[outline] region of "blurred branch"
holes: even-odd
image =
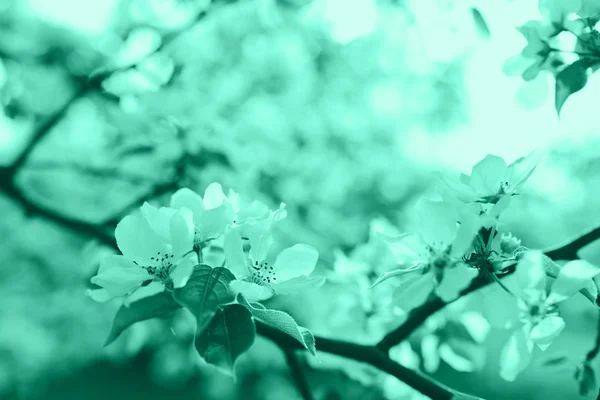
[[[585,362],[592,362],[594,358],[596,358],[598,354],[600,351],[600,315],[598,316],[597,325],[597,333],[595,342],[594,347],[590,350],[586,356],[586,358]]]
[[[313,400],[312,392],[304,374],[303,367],[300,362],[296,354],[294,349],[286,348],[282,348],[286,358],[292,377],[294,380],[298,389],[304,400]]]
[[[0,191],[10,198],[20,203],[27,214],[35,214],[49,219],[80,234],[88,235],[93,238],[97,238],[103,243],[113,248],[117,248],[114,236],[109,228],[100,226],[93,225],[71,218],[58,214],[39,206],[27,199],[11,181],[6,182],[1,182],[0,187]]]
[[[408,318],[404,323],[394,330],[389,333],[375,346],[380,350],[386,353],[394,346],[407,339],[411,334],[415,330],[427,320],[432,315],[445,307],[446,305],[488,285],[495,281],[482,278],[473,280],[470,286],[463,290],[458,298],[450,302],[445,302],[441,299],[436,297],[410,312]],[[577,254],[580,249],[600,238],[600,226],[584,234],[573,239],[568,242],[544,251],[544,254],[553,260],[570,260],[579,258]],[[513,274],[516,263],[507,267],[508,271],[503,277]]]
[[[53,170],[73,170],[81,173],[87,175],[100,178],[112,178],[133,183],[146,183],[152,181],[151,177],[139,174],[137,175],[122,171],[115,167],[98,168],[73,162],[48,161],[46,162],[32,162],[27,165],[28,169],[42,170],[46,171]]]
[[[397,363],[375,347],[337,340],[329,339],[320,337],[316,337],[316,345],[318,350],[369,364],[395,377],[409,385],[423,394],[435,400],[447,400],[454,399],[457,393],[437,382]],[[256,320],[257,332],[263,336],[271,340],[283,349],[298,350],[305,350],[303,346],[296,340],[286,334],[259,321]]]
[[[71,105],[92,91],[100,89],[103,80],[118,70],[106,70],[92,76],[83,82],[79,78],[80,84],[80,88],[60,110],[40,123],[33,135],[31,140],[23,150],[15,162],[11,166],[4,168],[0,168],[0,184],[8,180],[12,180],[16,172],[24,163],[27,159],[29,155],[40,141],[66,114]],[[161,45],[155,50],[158,52],[181,35],[186,32],[194,26],[207,14],[204,10],[177,32],[170,33],[164,36]]]

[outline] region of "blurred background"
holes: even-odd
[[[138,322],[109,347],[102,347],[118,304],[97,304],[84,295],[102,257],[112,252],[114,226],[145,200],[163,205],[177,187],[187,186],[201,193],[213,180],[272,206],[285,201],[290,215],[277,234],[282,245],[302,241],[320,249],[319,268],[329,274],[328,284],[311,292],[271,300],[273,307],[284,309],[316,334],[373,344],[404,318],[381,301],[377,291],[367,291],[371,278],[394,267],[394,260],[371,236],[376,229],[405,231],[412,225],[411,206],[434,185],[432,172],[464,173],[489,152],[511,162],[537,148],[548,149],[548,156],[503,222],[529,248],[554,245],[600,223],[600,135],[597,117],[597,78],[591,77],[586,88],[570,97],[558,119],[554,107],[552,74],[529,82],[503,75],[503,63],[527,44],[515,27],[539,16],[536,0],[107,0],[92,2],[72,0],[0,0],[0,391],[1,399],[300,399],[281,350],[260,337],[238,364],[237,381],[194,363],[183,318]],[[483,342],[466,338],[463,318],[478,307],[484,293],[477,293],[434,318],[393,353],[396,360],[429,373],[451,387],[489,399],[583,399],[573,378],[575,367],[595,343],[597,312],[579,295],[562,306],[567,329],[546,352],[536,352],[532,365],[512,384],[498,377],[498,355],[509,333],[492,330]],[[423,397],[398,381],[364,365],[320,353],[319,360],[300,359],[315,399],[418,399]]]

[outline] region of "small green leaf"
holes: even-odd
[[[113,321],[111,331],[105,343],[105,346],[111,343],[127,328],[136,322],[153,318],[158,317],[162,318],[171,316],[181,306],[177,304],[169,293],[164,292],[153,296],[144,298],[134,302],[128,307],[124,305],[120,307]]]
[[[576,61],[559,72],[556,78],[555,101],[555,108],[559,116],[562,107],[567,99],[570,95],[579,91],[585,87],[588,77],[588,73],[589,61],[582,59]]]
[[[195,268],[190,278],[185,286],[174,291],[175,299],[189,309],[190,309],[197,319],[199,333],[203,330],[213,317],[219,306],[233,301],[235,297],[233,293],[229,290],[229,283],[236,278],[228,269],[220,267],[214,268],[205,264],[199,264]]]
[[[218,310],[207,326],[196,339],[195,345],[198,352],[208,363],[214,365],[228,374],[232,374],[235,362],[239,356],[249,349],[253,343],[256,335],[256,329],[250,311],[245,307],[239,304],[230,304]]]
[[[248,308],[252,315],[266,324],[283,332],[292,337],[302,344],[312,355],[316,355],[315,341],[314,337],[310,331],[304,327],[298,326],[293,317],[283,311],[267,309],[263,306],[256,303],[251,304],[240,294],[237,298],[238,302]]]

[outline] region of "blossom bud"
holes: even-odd
[[[515,237],[510,233],[506,234],[502,234],[501,237],[500,248],[503,253],[509,254],[513,254],[521,245],[521,240]]]

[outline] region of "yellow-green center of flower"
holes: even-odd
[[[151,260],[155,263],[152,265],[142,267],[152,276],[154,281],[159,281],[164,283],[168,287],[172,287],[173,285],[172,279],[170,278],[170,274],[174,266],[173,261],[174,255],[172,254],[157,252],[157,257],[151,257]]]
[[[252,282],[262,286],[268,286],[272,284],[272,283],[276,283],[276,279],[275,274],[273,267],[269,265],[266,261],[259,262],[255,261],[253,265],[251,265],[251,276]]]

